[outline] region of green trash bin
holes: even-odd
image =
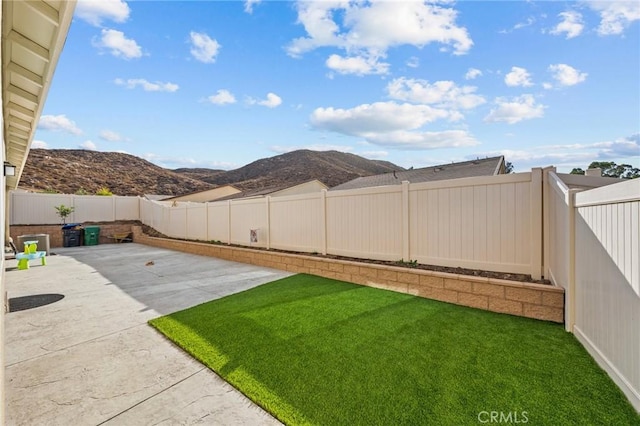
[[[89,246],[98,245],[99,239],[100,227],[96,226],[84,226],[84,245]]]

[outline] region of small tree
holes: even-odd
[[[508,161],[505,164],[505,173],[508,174],[514,173],[514,164]]]
[[[61,206],[55,206],[58,216],[62,219],[62,223],[66,225],[66,218],[74,211],[74,207],[68,207],[63,204],[59,205]]]

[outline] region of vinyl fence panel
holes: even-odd
[[[114,199],[109,196],[74,196],[75,217],[74,220],[80,223],[87,222],[114,221],[115,217],[114,206]]]
[[[327,250],[329,254],[341,255],[359,258],[367,258],[381,260],[401,260],[403,256],[402,197],[402,187],[398,185],[384,187],[328,192],[326,202],[327,238]]]
[[[188,203],[186,207],[186,239],[199,240],[203,241],[208,240],[208,232],[207,228],[208,224],[207,215],[207,206],[203,203]]]
[[[211,241],[218,241],[228,243],[230,243],[230,201],[223,201],[219,202],[207,203],[208,210],[207,223],[208,234],[207,239]]]
[[[555,173],[549,173],[549,180],[549,248],[550,252],[549,259],[549,279],[556,285],[562,287],[567,291],[569,288],[570,244],[570,217],[573,213],[573,209],[570,203],[570,190]]]
[[[67,217],[67,223],[82,222],[96,222],[103,221],[108,222],[120,220],[140,220],[139,204],[141,200],[137,197],[58,194],[29,193],[16,191],[12,191],[10,197],[10,224],[14,225],[53,224],[61,223],[61,219],[57,214],[55,207],[63,204],[74,209],[73,213]]]
[[[576,318],[574,333],[599,363],[609,374],[629,398],[640,412],[640,217],[640,180],[637,179],[576,194],[575,229],[576,237],[575,242]]]
[[[132,197],[114,196],[113,200],[115,204],[115,214],[114,221],[127,220],[140,220],[140,202],[141,198],[137,197]]]
[[[530,239],[531,235],[530,173],[486,178],[464,179],[410,185],[410,249],[411,257],[421,263],[445,266],[472,268],[518,273],[529,273],[531,269]]]
[[[187,207],[186,203],[177,203],[177,206],[171,206],[164,209],[168,214],[168,218],[166,234],[168,236],[178,238],[187,238]]]
[[[15,225],[58,224],[62,222],[56,211],[55,207],[63,204],[68,207],[72,207],[74,196],[62,194],[37,194],[12,191],[10,194],[10,224]],[[75,212],[66,218],[67,223],[72,223],[76,221]]]
[[[291,196],[282,196],[270,198],[270,227],[269,243],[271,248],[304,252],[322,252],[323,248],[324,221],[322,207],[322,197],[326,196],[326,192]]]
[[[248,246],[263,247],[267,246],[268,231],[267,226],[267,203],[265,198],[257,198],[253,199],[232,201],[231,206],[231,223],[230,227],[231,235],[230,242],[234,244],[239,244]],[[257,241],[253,243],[250,239],[250,234],[251,230],[257,231]]]

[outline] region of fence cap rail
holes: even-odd
[[[621,203],[628,202],[640,201],[640,178],[636,179],[624,180],[615,184],[580,192],[576,194],[575,207],[584,207],[596,205]]]

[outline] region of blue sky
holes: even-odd
[[[234,169],[256,160],[298,149],[339,150],[412,168],[502,154],[520,171],[554,164],[563,173],[596,161],[612,161],[640,166],[640,2],[462,1],[163,1],[79,0],[63,53],[60,58],[32,147],[37,148],[77,148],[131,153],[166,168],[191,167]]]

